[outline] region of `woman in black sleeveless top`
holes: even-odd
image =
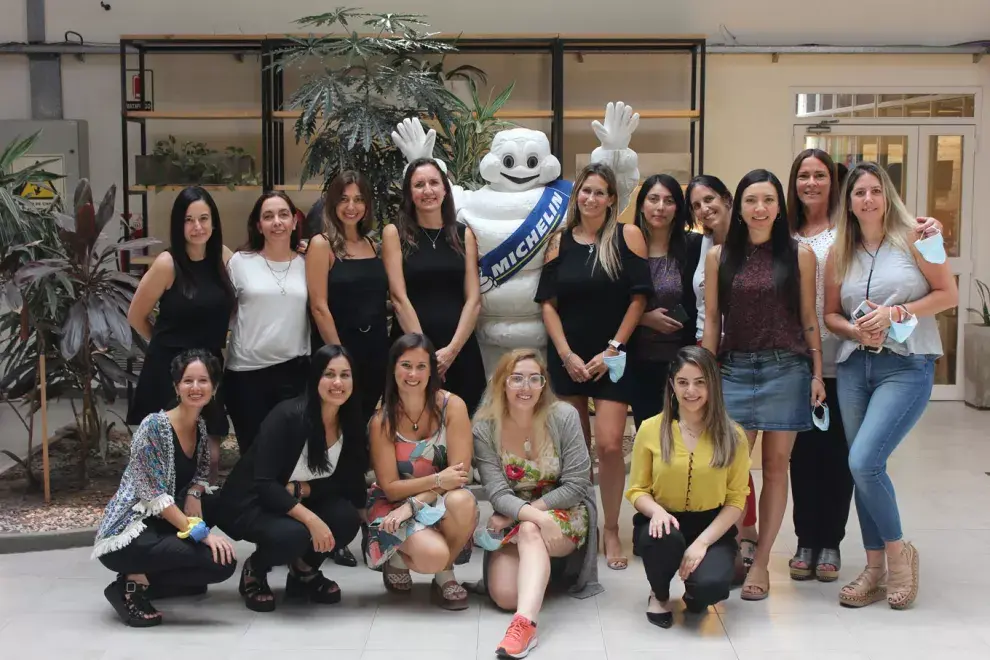
[[[230,319],[236,301],[225,265],[231,253],[223,244],[220,218],[215,202],[205,189],[193,186],[181,191],[173,204],[170,223],[170,248],[159,255],[141,280],[128,311],[128,321],[137,332],[150,342],[136,388],[128,409],[127,424],[139,424],[148,414],[175,407],[176,401],[169,370],[172,358],[187,349],[204,349],[223,362],[221,351],[224,346]],[[211,441],[211,481],[215,481],[219,456],[220,439],[228,434],[229,427],[221,389],[217,388],[213,399],[201,412]],[[157,304],[159,310],[153,326],[149,318]]]
[[[360,396],[362,419],[365,426],[376,408],[383,392],[389,342],[386,311],[388,282],[383,263],[378,257],[377,247],[369,236],[375,224],[372,192],[366,179],[358,172],[344,171],[334,178],[327,190],[324,201],[324,233],[315,234],[309,244],[306,256],[306,269],[312,325],[311,331],[312,355],[323,345],[343,345],[352,355],[356,395]]]
[[[480,308],[480,291],[477,243],[471,230],[458,223],[449,181],[432,159],[419,159],[409,164],[403,181],[402,202],[398,222],[384,227],[382,252],[395,314],[391,335],[394,340],[406,333],[424,333],[437,348],[436,355],[445,389],[461,396],[472,415],[487,384],[480,350],[474,331]]]

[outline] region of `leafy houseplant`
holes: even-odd
[[[156,142],[152,155],[135,156],[135,178],[138,185],[155,186],[182,184],[225,185],[231,188],[238,185],[256,185],[258,181],[253,157],[247,154],[243,148],[230,146],[220,153],[201,142],[189,141],[179,144],[174,136],[169,135],[168,139]]]
[[[104,452],[108,426],[106,405],[116,400],[117,387],[136,382],[136,377],[120,367],[115,359],[131,354],[134,334],[127,320],[127,311],[138,282],[136,278],[115,268],[120,251],[141,249],[157,243],[157,239],[143,238],[99,247],[100,238],[113,214],[116,189],[113,185],[96,208],[89,182],[82,178],[75,191],[73,216],[55,212],[58,243],[45,249],[49,256],[26,263],[17,270],[14,279],[26,301],[38,298],[53,298],[57,304],[32,320],[33,332],[7,339],[4,354],[6,374],[0,384],[9,397],[26,396],[36,406],[33,384],[38,380],[36,354],[46,350],[48,396],[77,395],[81,397],[81,410],[76,413],[81,455],[78,460],[78,476],[84,480],[90,447],[97,446]]]
[[[295,139],[308,145],[303,158],[302,182],[319,177],[325,185],[343,169],[355,169],[367,175],[373,191],[380,221],[392,221],[396,216],[400,182],[406,162],[392,143],[391,134],[402,119],[412,116],[432,116],[449,125],[457,99],[444,85],[444,77],[424,61],[428,56],[455,51],[454,45],[432,38],[434,34],[421,31],[429,27],[421,15],[389,13],[365,13],[353,8],[340,8],[332,12],[300,18],[295,23],[313,28],[329,27],[339,31],[335,34],[288,39],[289,44],[277,52],[276,66],[280,71],[316,58],[323,67],[319,74],[308,76],[288,101],[288,107],[302,111],[294,127]],[[372,34],[359,34],[358,27]]]
[[[990,288],[986,283],[976,279],[975,284],[980,300],[980,309],[968,308],[970,312],[978,315],[980,322],[964,324],[964,399],[967,404],[979,409],[990,409]]]

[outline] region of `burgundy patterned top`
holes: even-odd
[[[721,343],[720,354],[731,351],[754,352],[777,349],[808,355],[807,344],[803,334],[799,313],[789,311],[784,303],[776,293],[773,281],[773,269],[771,245],[769,241],[757,246],[747,246],[748,257],[732,283],[729,310],[723,321],[724,334]]]

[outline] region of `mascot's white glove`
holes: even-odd
[[[633,133],[637,128],[640,118],[639,113],[633,113],[632,107],[620,101],[616,103],[611,102],[607,103],[604,124],[596,120],[592,122],[592,127],[602,147],[607,150],[620,151],[628,148]]]
[[[436,139],[436,131],[432,129],[425,131],[418,117],[404,119],[397,127],[397,130],[391,133],[394,144],[402,153],[408,162],[423,158],[432,158]]]

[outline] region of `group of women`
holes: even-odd
[[[592,481],[590,405],[602,505],[602,548],[613,571],[628,567],[617,530],[622,492],[635,508],[633,551],[642,558],[651,590],[646,617],[661,628],[672,625],[669,585],[675,573],[685,580],[687,610],[698,612],[727,597],[732,581],[743,580],[742,599],[759,600],[770,595],[768,561],[785,509],[790,461],[799,547],[789,566],[794,579],[837,580],[839,552],[854,482],[868,567],[840,592],[841,603],[858,607],[886,598],[895,609],[909,606],[918,591],[918,551],[903,539],[886,460],[920,416],[928,399],[941,346],[933,315],[956,304],[956,285],[945,263],[938,221],[909,217],[883,167],[861,163],[841,178],[827,153],[808,149],[794,163],[787,192],[774,174],[757,169],[742,178],[734,195],[713,175],[697,176],[686,189],[662,173],[648,178],[638,193],[634,224],[619,223],[615,176],[607,166],[593,163],[578,173],[563,229],[549,243],[537,293],[550,342],[546,363],[535,349],[503,355],[487,385],[474,329],[480,305],[477,244],[470,230],[457,222],[449,180],[431,159],[413,161],[406,170],[399,219],[373,240],[374,210],[370,189],[361,174],[345,171],[328,186],[321,229],[300,252],[299,214],[286,194],[270,191],[259,198],[248,219],[248,243],[232,254],[223,246],[218,208],[205,190],[183,190],[172,209],[170,249],[156,259],[136,292],[128,318],[151,343],[127,420],[135,425],[131,461],[99,529],[94,555],[119,576],[105,593],[125,623],[140,626],[161,623],[150,600],[227,579],[234,572],[234,549],[209,526],[257,546],[242,566],[239,590],[249,609],[271,612],[277,604],[266,577],[273,566],[288,565],[285,595],[319,603],[338,603],[341,588],[319,570],[327,557],[356,566],[346,547],[363,527],[362,552],[393,595],[411,593],[411,571],[432,575],[431,600],[447,610],[465,609],[470,595],[453,574],[477,546],[485,551],[481,592],[515,615],[496,653],[522,658],[535,646],[538,615],[548,584],[561,584],[576,598],[598,594],[599,522]],[[228,414],[242,455],[220,491],[215,493],[219,439],[226,435]],[[749,453],[762,430],[763,479],[757,532]],[[495,513],[481,528],[469,482],[475,467]],[[627,489],[621,439],[630,405],[637,428]]]

